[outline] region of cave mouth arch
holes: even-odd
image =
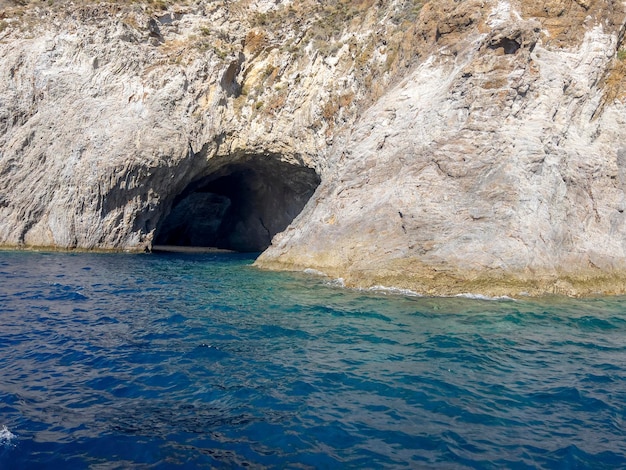
[[[257,156],[245,160],[224,165],[207,175],[192,182],[173,200],[170,211],[158,226],[153,241],[153,251],[167,251],[182,247],[192,249],[213,248],[244,252],[262,252],[269,246],[274,235],[284,230],[302,210],[320,183],[320,179],[314,169],[282,161],[279,157]]]

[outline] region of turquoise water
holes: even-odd
[[[306,275],[261,272],[251,267],[249,256],[226,254],[182,255],[127,255],[0,252],[0,469],[57,468],[531,468],[626,468],[626,299],[499,301],[405,297],[346,290]]]

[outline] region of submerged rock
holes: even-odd
[[[213,2],[171,5],[161,12],[111,3],[61,9],[5,6],[0,52],[0,245],[147,250],[155,243],[204,243],[232,249],[265,249],[256,265],[274,269],[314,270],[344,279],[347,285],[366,287],[381,285],[430,294],[534,295],[554,292],[572,295],[626,292],[626,172],[623,40],[626,18],[623,5],[607,0],[535,2],[482,0],[432,2],[364,2],[359,6],[336,1],[324,6],[314,2]],[[236,194],[245,196],[237,211],[230,211]],[[230,188],[210,186],[220,179]]]

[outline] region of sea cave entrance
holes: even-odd
[[[228,164],[188,185],[174,200],[170,211],[157,229],[153,245],[154,252],[162,250],[216,248],[244,252],[261,252],[269,246],[274,235],[284,230],[301,211],[321,181],[313,169],[285,162],[276,157],[258,156],[241,162]]]

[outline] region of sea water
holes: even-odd
[[[524,300],[416,297],[396,293],[353,291],[315,275],[262,272],[251,266],[252,256],[233,254],[175,254],[149,255],[0,252],[0,469],[229,468],[626,468],[626,298]]]

